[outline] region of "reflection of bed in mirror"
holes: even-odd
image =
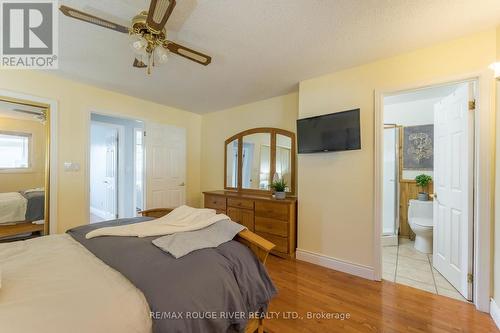
[[[34,232],[42,232],[44,228],[44,222],[45,192],[43,188],[37,188],[33,189],[29,189],[17,192],[8,192],[0,193],[0,238],[24,234],[28,235]]]

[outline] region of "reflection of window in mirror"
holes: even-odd
[[[2,157],[0,161],[0,169],[28,169],[31,165],[30,161],[31,153],[31,143],[32,133],[27,133],[5,132],[0,132],[0,150]]]
[[[238,141],[239,140],[235,139],[226,146],[227,151],[226,152],[227,159],[226,164],[227,171],[226,174],[226,187],[237,188],[238,176]]]
[[[291,181],[291,155],[292,141],[290,137],[278,134],[277,133],[276,140],[276,172],[279,178],[283,178],[287,185],[287,191],[290,191]]]
[[[269,190],[270,174],[270,149],[271,137],[270,133],[255,133],[243,137],[242,166],[242,188],[249,189]]]

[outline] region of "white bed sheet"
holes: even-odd
[[[149,307],[143,294],[122,275],[105,264],[68,235],[64,234],[47,236],[19,242],[0,244],[0,265],[2,273],[2,279],[0,291],[0,332],[21,333],[29,332],[46,333],[126,333],[130,332],[145,333],[151,332],[152,326]]]
[[[26,211],[27,207],[27,199],[23,197],[20,193],[16,192],[4,192],[0,194],[0,224],[5,223],[9,223],[23,221],[25,220]]]

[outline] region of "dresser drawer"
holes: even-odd
[[[255,204],[255,215],[260,217],[264,217],[276,219],[286,221],[288,221],[289,217],[289,205],[287,204],[276,203],[272,202],[256,201]]]
[[[254,208],[254,201],[246,199],[232,198],[228,198],[227,201],[227,205],[231,207],[248,209],[253,210]]]
[[[219,210],[226,210],[226,198],[222,196],[212,195],[205,195],[204,202],[204,204],[205,208],[209,208]]]
[[[233,221],[240,224],[244,225],[248,230],[253,231],[254,231],[254,214],[253,210],[241,209],[240,208],[228,207],[227,210],[227,214],[231,219]]]
[[[270,218],[260,217],[255,217],[255,230],[259,232],[265,232],[274,235],[283,237],[287,237],[288,233],[288,222],[280,220]]]
[[[275,248],[272,250],[283,253],[288,253],[288,240],[286,237],[282,237],[270,234],[269,233],[256,231],[256,234],[266,239],[274,244],[275,244]]]

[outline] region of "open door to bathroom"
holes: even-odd
[[[435,125],[434,129],[435,145],[434,196],[434,243],[433,266],[468,300],[472,300],[472,279],[470,278],[472,271],[473,227],[473,197],[472,193],[473,181],[473,167],[474,155],[473,151],[474,121],[473,113],[469,109],[469,101],[474,99],[471,95],[473,91],[472,83],[464,83],[453,92],[435,105]]]

